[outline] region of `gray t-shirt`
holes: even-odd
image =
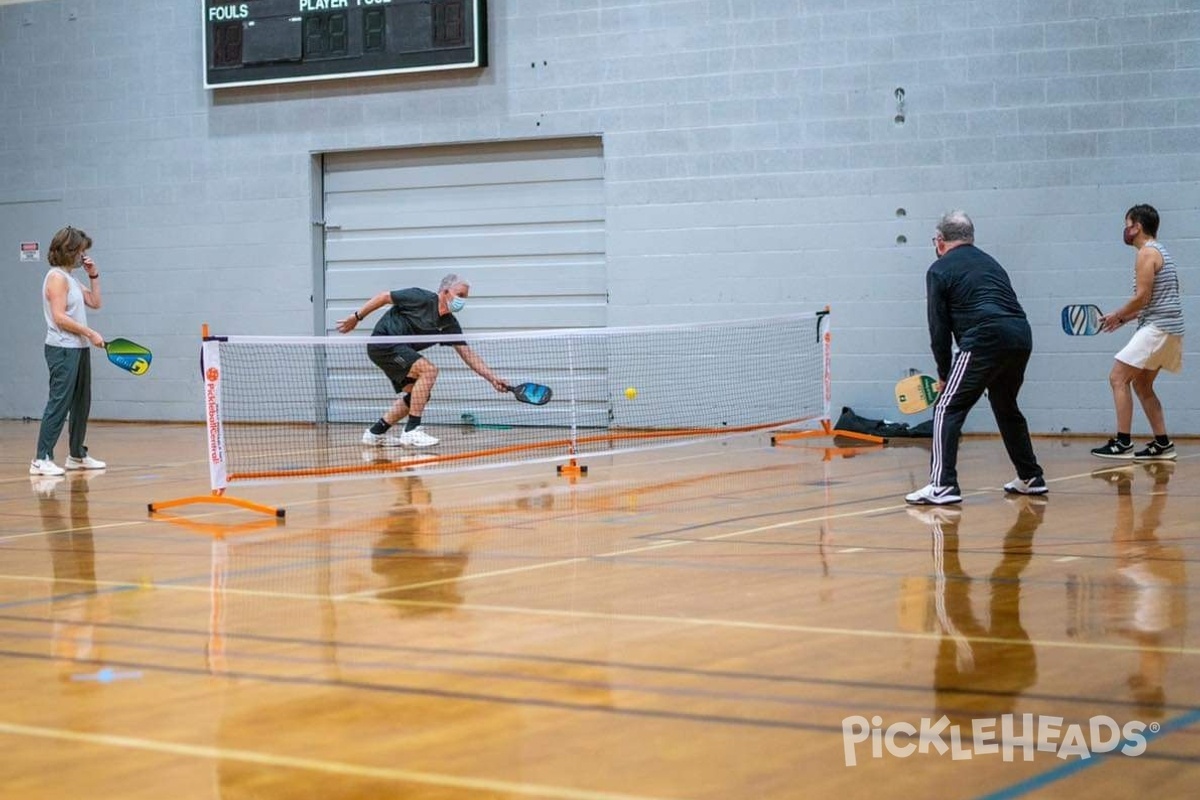
[[[454,314],[439,314],[437,293],[416,287],[391,291],[392,306],[376,324],[373,330],[373,336],[450,335],[464,333]],[[429,347],[432,343],[425,342],[407,345],[418,351]],[[460,341],[444,344],[464,344]]]

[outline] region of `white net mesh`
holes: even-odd
[[[206,359],[220,365],[220,412],[209,423],[220,427],[228,480],[345,476],[383,471],[444,469],[632,450],[799,424],[824,416],[825,357],[822,341],[824,313],[691,325],[409,337],[211,337],[206,344]],[[368,348],[415,347],[439,370],[423,415],[421,430],[439,441],[431,447],[365,446],[363,432],[397,400],[394,383],[368,358]],[[553,399],[539,406],[518,402],[512,393],[500,392],[468,367],[455,349],[464,343],[510,386],[530,381],[550,387]],[[394,438],[405,429],[402,421],[389,432]]]

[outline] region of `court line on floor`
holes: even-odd
[[[7,541],[42,536],[116,528],[127,526],[134,527],[157,523],[170,523],[163,518],[152,516],[146,519],[138,519],[119,522],[26,532],[26,533],[0,535],[0,544]],[[216,510],[189,515],[188,520],[203,520],[221,516],[245,513],[227,508],[220,508]],[[507,479],[497,478],[492,480],[474,481],[461,484],[453,484],[453,490],[464,490],[495,483],[505,484]],[[288,507],[307,507],[329,502],[330,498],[318,498],[302,499],[287,502]],[[378,491],[333,498],[340,501],[370,499],[378,500]],[[0,484],[7,482],[24,482],[23,479],[0,479]],[[65,492],[63,497],[69,497],[70,492]]]
[[[534,696],[527,692],[511,695],[416,685],[385,684],[351,680],[346,678],[331,679],[310,674],[284,674],[206,667],[194,667],[110,658],[76,658],[68,662],[76,668],[84,664],[111,669],[199,677],[208,680],[215,677],[234,682],[256,681],[269,684],[343,689],[349,691],[374,692],[439,700],[448,700],[571,713],[590,713],[634,719],[826,733],[842,733],[841,723],[822,723],[801,719],[743,716],[733,713],[697,712],[683,711],[678,703],[664,707],[638,706],[600,701],[595,702]],[[62,662],[62,658],[46,653],[33,653],[0,649],[0,659],[29,660],[44,662]],[[341,669],[340,665],[325,662],[326,667]]]
[[[584,619],[679,626],[723,628],[745,630],[939,642],[943,636],[937,633],[894,631],[719,619],[536,608],[483,604],[407,600],[372,597],[357,597],[331,598],[321,595],[260,590],[237,589],[226,587],[221,592],[226,595],[323,602],[333,601],[360,604],[475,611],[569,619]],[[1132,643],[1126,644],[1033,639],[1028,642],[1031,646],[1053,648],[1115,652],[1159,652],[1170,654],[1192,656],[1200,655],[1200,647],[1150,646]],[[71,583],[137,588],[138,584],[122,581],[58,579],[52,577],[0,575],[0,580]],[[155,585],[155,589],[210,594],[211,587],[163,583]],[[1013,640],[1001,637],[978,637],[966,636],[965,641],[984,644],[1012,644]]]
[[[690,545],[702,542],[715,541],[770,530],[848,517],[860,516],[884,511],[895,510],[896,505],[851,512],[792,520],[695,539],[665,541],[637,547],[596,554],[587,558],[575,557],[521,567],[490,571],[390,588],[389,592],[412,590],[440,585],[451,582],[456,583],[521,572],[525,572],[573,565],[590,559],[613,558]],[[366,598],[379,594],[377,588],[334,596],[335,601]]]
[[[654,544],[597,554],[588,558],[615,558],[643,553],[651,551],[706,542],[716,542],[763,532],[808,524],[893,512],[913,507],[906,503],[894,503],[885,506],[785,521],[691,539],[656,542]],[[417,583],[389,589],[389,593],[427,588],[451,582],[456,583],[518,573],[575,565],[588,559],[574,557],[524,567],[510,568]],[[334,600],[356,599],[378,595],[378,589],[337,595]],[[1092,471],[1049,479],[1046,483],[1054,483],[1091,477]],[[964,498],[994,494],[995,489],[986,488],[963,493]]]
[[[446,774],[353,764],[346,762],[279,755],[240,749],[178,743],[110,734],[85,733],[64,729],[25,725],[0,721],[0,734],[4,734],[159,753],[165,755],[221,761],[234,761],[262,766],[317,772],[345,777],[375,779],[442,787],[508,793],[531,797],[560,798],[564,800],[656,800],[647,796],[481,778],[459,777]]]
[[[332,601],[415,607],[456,609],[566,618],[602,619],[608,621],[679,625],[878,638],[936,641],[941,637],[934,633],[893,631],[799,625],[732,620],[591,612],[576,610],[541,609],[484,604],[446,603],[378,597],[379,589],[333,596]],[[608,558],[710,541],[719,541],[760,532],[837,519],[858,517],[906,508],[906,503],[786,521],[690,540],[672,541],[598,554],[592,558]],[[1200,648],[1148,647],[1143,645],[1045,640],[1031,641],[1034,646],[1113,652],[1139,652],[1156,651],[1185,655],[1200,655]],[[461,576],[455,582],[576,564],[585,559],[572,558],[528,566]],[[312,594],[226,588],[222,591],[231,595],[323,601],[331,598]],[[159,588],[178,591],[209,592],[210,587],[158,584]],[[387,590],[393,592],[439,585],[450,579],[412,584]],[[972,642],[1007,645],[1011,640],[995,637],[967,637]],[[48,582],[55,579],[32,576],[0,575],[0,580],[28,580]],[[1091,476],[1091,471],[1052,479],[1058,482]],[[94,585],[131,586],[129,582],[96,580]],[[964,497],[987,495],[992,491],[979,490],[965,493]]]
[[[703,678],[707,681],[761,682],[794,686],[833,686],[857,690],[861,693],[872,691],[929,693],[929,684],[913,685],[807,676],[787,675],[694,668],[682,666],[596,659],[548,656],[540,654],[443,647],[428,647],[364,641],[338,641],[337,648],[341,651],[380,653],[406,659],[413,656],[454,659],[479,659],[537,665],[548,664],[603,668],[612,670]],[[181,638],[194,637],[207,640],[213,633],[208,629],[112,622],[97,622],[97,630],[112,630]],[[233,632],[225,632],[225,640],[290,646],[324,648],[329,644],[328,640],[299,637]],[[1137,707],[1137,700],[1075,696],[1028,691],[1023,694],[1026,699],[1064,704],[1090,704],[1103,703],[1113,706]],[[53,618],[0,614],[0,620],[20,625],[44,625],[53,623]],[[175,668],[149,662],[134,662],[121,664],[131,669],[168,670]],[[1163,709],[1185,712],[1193,710],[1194,704],[1164,702]],[[1008,692],[973,689],[972,694],[990,697],[1010,697]],[[373,664],[356,659],[351,665]],[[22,657],[41,657],[22,653]],[[114,642],[122,647],[129,643]],[[103,664],[95,659],[88,663]]]
[[[343,594],[332,597],[300,593],[226,588],[223,592],[233,595],[302,600],[346,602],[487,611],[527,615],[601,619],[613,621],[663,623],[819,634],[926,640],[938,640],[935,634],[763,623],[749,621],[603,613],[572,610],[538,609],[483,604],[441,603],[434,601],[418,601],[378,597],[379,590]],[[837,519],[857,517],[906,509],[906,503],[886,506],[793,520],[695,539],[663,542],[596,555],[589,558],[608,558],[704,542],[719,541],[760,532]],[[1150,648],[1134,645],[1039,640],[1031,643],[1038,646],[1111,651],[1155,651],[1191,655],[1200,655],[1200,648]],[[454,582],[570,565],[588,559],[576,558],[458,577]],[[158,588],[182,591],[211,592],[208,586],[184,586],[176,584],[157,584]],[[57,579],[35,576],[0,575],[0,580],[49,582]],[[443,584],[447,579],[392,588],[389,593]],[[95,581],[89,584],[122,587],[137,587],[128,581]],[[972,637],[973,642],[1005,644],[1010,640],[990,637]],[[1091,471],[1053,479],[1047,482],[1058,482],[1091,476]],[[964,493],[964,497],[987,495],[993,491],[985,489]],[[121,524],[145,524],[146,520],[135,522]]]
[[[550,609],[537,609],[499,605],[382,599],[354,598],[348,602],[466,610],[553,617],[697,627],[709,627],[792,633],[938,642],[943,638],[941,634],[933,633],[894,631],[734,620]],[[1135,653],[1158,652],[1169,654],[1193,656],[1200,655],[1200,647],[1150,646],[1135,644],[1118,644],[1031,639],[1027,644],[1036,647]],[[1011,645],[1015,641],[1011,638],[964,636],[964,640],[973,643]]]
[[[1048,771],[1011,785],[1003,789],[979,796],[978,800],[1015,800],[1059,781],[1065,779],[1093,766],[1110,761],[1114,758],[1113,752],[1094,754],[1089,758],[1070,761]],[[1200,709],[1196,709],[1164,723],[1157,732],[1144,731],[1142,734],[1148,743],[1175,731],[1190,727],[1200,721]]]
[[[99,530],[131,526],[144,525],[151,521],[145,520],[133,520],[120,522],[77,526],[73,527],[6,535],[0,536],[0,543],[27,538],[81,532],[90,532]]]
[[[247,656],[239,654],[238,659],[264,669],[279,666],[329,666],[334,661],[339,672],[338,678],[305,678],[301,683],[357,690],[426,694],[426,687],[341,677],[348,670],[387,670],[399,680],[401,676],[450,676],[467,680],[486,680],[549,690],[563,688],[627,693],[631,696],[652,700],[698,698],[719,702],[737,702],[742,710],[750,702],[771,706],[846,709],[843,701],[756,692],[658,685],[625,681],[571,679],[490,669],[415,664],[393,660],[358,660],[346,663],[325,657],[260,652]],[[127,657],[118,661],[111,658],[65,661],[51,657],[46,659],[75,665],[92,664],[99,668],[121,668],[146,672],[169,672],[180,675],[178,668],[150,660],[152,656],[197,656],[199,648],[193,645],[169,645],[162,642],[144,642],[113,639],[105,642],[107,649],[149,654]],[[36,644],[51,643],[54,635],[49,632],[24,632],[5,629],[0,634],[5,640]],[[491,692],[458,690],[450,697],[483,702],[511,703],[513,699],[495,690]],[[243,666],[231,678],[288,683],[295,679],[277,672],[258,672]],[[871,706],[874,712],[913,713],[928,711],[928,704],[904,704],[874,701]],[[718,715],[678,711],[669,718],[710,722]],[[594,705],[564,702],[555,706],[587,711],[599,710]],[[762,722],[751,717],[737,718],[726,715],[722,721],[756,725]],[[0,650],[0,658],[20,658],[12,651]],[[208,674],[229,674],[228,670],[217,669]],[[518,704],[533,705],[528,699],[520,698]],[[628,709],[617,709],[613,713],[627,713]],[[840,730],[834,726],[825,726],[828,731]],[[182,674],[195,674],[191,669]]]

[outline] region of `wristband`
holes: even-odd
[[[96,274],[90,274],[89,272],[88,277],[91,279],[96,279],[100,277],[100,273],[97,272]]]
[[[357,321],[361,322],[363,318],[360,315],[358,311],[354,311],[353,314]]]

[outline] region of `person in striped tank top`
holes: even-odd
[[[1099,458],[1144,461],[1174,460],[1177,452],[1167,433],[1162,405],[1154,390],[1154,382],[1161,368],[1178,373],[1182,365],[1184,325],[1178,275],[1175,263],[1158,239],[1159,213],[1150,205],[1140,204],[1130,208],[1125,217],[1124,242],[1136,249],[1134,291],[1132,298],[1116,310],[1101,317],[1102,330],[1111,332],[1136,318],[1137,329],[1127,345],[1116,354],[1109,380],[1113,393],[1117,422],[1117,435],[1106,444],[1090,451]],[[1137,395],[1155,438],[1144,448],[1135,452],[1131,440],[1133,393]]]

